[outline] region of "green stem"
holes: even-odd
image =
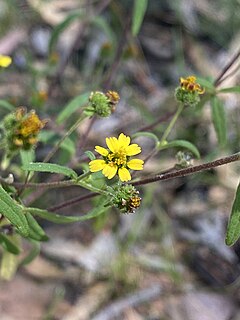
[[[159,145],[158,149],[161,149],[162,144],[165,142],[170,133],[178,118],[184,108],[184,105],[182,104],[180,104],[176,112],[173,117],[168,126],[163,134],[163,135],[160,141],[160,145]]]
[[[70,128],[65,134],[54,147],[48,154],[43,161],[45,163],[49,161],[58,150],[61,145],[67,137],[68,137],[76,130],[79,125],[87,116],[84,114],[82,114],[79,118]]]

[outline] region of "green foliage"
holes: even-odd
[[[28,237],[30,232],[30,229],[22,208],[17,202],[13,200],[7,192],[0,185],[0,212],[4,217],[8,219],[11,224],[16,227],[17,231],[24,237]]]
[[[226,240],[226,244],[229,246],[233,245],[239,238],[240,236],[240,182],[239,184],[236,193],[234,202],[232,208],[231,214],[229,220],[227,228]]]
[[[172,148],[181,148],[185,149],[189,151],[198,159],[200,158],[200,154],[198,150],[195,145],[194,145],[188,141],[182,140],[176,140],[169,142],[159,147],[160,150]]]
[[[22,167],[23,169],[24,170],[29,171],[42,172],[46,172],[62,174],[68,177],[75,179],[77,178],[77,173],[73,170],[67,167],[61,166],[56,164],[48,163],[28,163]]]
[[[75,112],[80,110],[88,101],[89,94],[88,92],[79,95],[71,100],[62,110],[58,116],[56,120],[57,124],[60,124],[64,122]]]
[[[138,1],[140,0],[134,0],[133,14],[132,23],[132,33],[135,37],[137,35],[139,31],[142,24],[143,19],[148,5],[148,0],[144,0]]]
[[[213,97],[211,100],[211,104],[212,118],[213,123],[218,140],[218,142],[221,147],[225,146],[227,139],[227,138],[226,117],[224,107],[222,102],[217,97]]]

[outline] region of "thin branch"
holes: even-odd
[[[230,61],[223,69],[215,80],[214,82],[214,86],[217,87],[220,83],[222,78],[232,66],[237,60],[240,56],[240,48]]]
[[[175,178],[179,177],[183,177],[194,173],[203,171],[207,170],[233,162],[239,161],[240,159],[240,152],[237,153],[223,158],[218,159],[214,161],[205,163],[200,165],[189,167],[190,168],[181,169],[175,172],[172,172],[164,174],[160,174],[153,177],[144,179],[134,182],[130,183],[135,186],[142,185],[143,185],[159,181],[169,180]]]
[[[94,197],[100,194],[96,193],[90,193],[88,194],[83,196],[79,196],[71,199],[67,201],[63,202],[58,205],[53,206],[48,208],[47,210],[53,212],[57,211],[64,208],[71,206],[80,202]]]

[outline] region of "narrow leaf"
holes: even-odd
[[[148,2],[148,0],[134,0],[133,14],[132,27],[132,32],[133,36],[136,36],[138,33],[142,24],[143,19],[147,8]]]
[[[231,214],[229,220],[227,228],[226,240],[225,241],[228,246],[230,246],[232,245],[239,239],[240,235],[240,182],[239,184],[236,193],[234,202],[232,208]]]
[[[203,87],[209,89],[211,91],[215,91],[215,87],[214,86],[213,81],[207,80],[209,79],[197,77],[197,83],[198,83]]]
[[[15,108],[15,106],[5,100],[1,99],[0,100],[0,107],[7,109],[9,111],[13,111]]]
[[[77,178],[77,173],[73,170],[70,168],[64,166],[56,165],[58,164],[46,163],[39,163],[35,162],[37,163],[30,163],[26,165],[22,166],[23,170],[29,171],[42,172],[46,172],[62,174],[71,178]]]
[[[153,140],[154,140],[155,144],[155,146],[158,146],[160,143],[159,138],[154,134],[150,132],[138,132],[134,134],[133,133],[132,138],[142,137],[141,136],[149,138]]]
[[[84,15],[85,14],[81,11],[82,12],[75,12],[70,15],[67,16],[67,18],[55,27],[51,35],[51,37],[49,43],[49,54],[50,54],[54,51],[54,47],[55,47],[58,40],[62,32],[72,23],[79,18],[83,17]]]
[[[240,93],[240,86],[233,86],[235,87],[224,88],[217,91],[219,93]]]
[[[2,255],[1,266],[0,272],[1,278],[7,280],[11,280],[15,274],[17,269],[18,263],[17,256],[7,251],[4,251]]]
[[[88,101],[88,100],[90,93],[88,92],[79,95],[70,101],[63,109],[58,116],[56,120],[57,124],[60,124],[64,122],[76,111],[83,107]]]
[[[44,231],[38,223],[34,218],[29,212],[26,212],[25,214],[30,228],[29,237],[30,238],[34,240],[41,241],[46,241],[48,240],[48,236],[46,235]]]
[[[160,150],[176,147],[177,148],[183,148],[189,150],[195,157],[199,159],[200,158],[200,154],[198,150],[195,145],[194,145],[188,141],[184,140],[175,140],[168,143],[167,144],[160,147]]]
[[[103,205],[98,207],[97,207],[92,210],[87,214],[82,216],[65,216],[54,213],[49,211],[36,208],[26,208],[26,210],[30,213],[34,215],[36,215],[46,220],[56,223],[63,224],[76,222],[81,221],[83,221],[94,218],[100,215],[105,212],[108,208]]]
[[[15,226],[20,234],[25,237],[27,237],[29,233],[29,228],[28,223],[24,214],[22,207],[16,203],[4,189],[0,186],[0,212],[3,216],[9,220],[11,224]]]
[[[4,234],[0,233],[0,242],[2,245],[4,249],[13,254],[17,255],[19,254],[21,250],[20,249],[16,243],[15,238],[12,237],[14,236],[8,236]],[[16,238],[16,235],[15,236]]]
[[[226,117],[224,107],[222,102],[216,97],[215,97],[211,99],[211,103],[212,119],[213,123],[216,133],[218,140],[218,142],[220,146],[224,146],[226,144],[227,138],[226,119]]]

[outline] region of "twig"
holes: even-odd
[[[79,196],[71,199],[67,201],[63,202],[58,205],[52,206],[47,209],[49,211],[54,212],[64,208],[67,207],[71,206],[84,200],[86,200],[94,197],[100,194],[96,193],[90,193],[88,194],[83,196]]]
[[[156,299],[162,292],[163,291],[161,286],[159,285],[154,285],[154,286],[142,290],[137,292],[137,293],[130,295],[129,295],[125,298],[120,299],[115,302],[114,302],[107,307],[105,308],[92,318],[92,320],[110,320],[118,316],[128,308],[133,307],[135,307],[143,303]]]
[[[230,61],[223,69],[220,73],[218,77],[216,78],[214,82],[214,86],[217,87],[220,83],[222,78],[226,73],[232,66],[237,60],[240,56],[240,48]]]
[[[237,153],[223,158],[218,159],[214,161],[205,163],[200,165],[194,166],[184,169],[179,170],[175,172],[172,172],[164,174],[160,174],[155,176],[151,178],[144,179],[134,182],[130,183],[135,186],[142,185],[143,185],[159,181],[169,180],[175,178],[179,177],[183,177],[194,173],[203,171],[207,170],[233,162],[239,161],[240,159],[240,152]]]

